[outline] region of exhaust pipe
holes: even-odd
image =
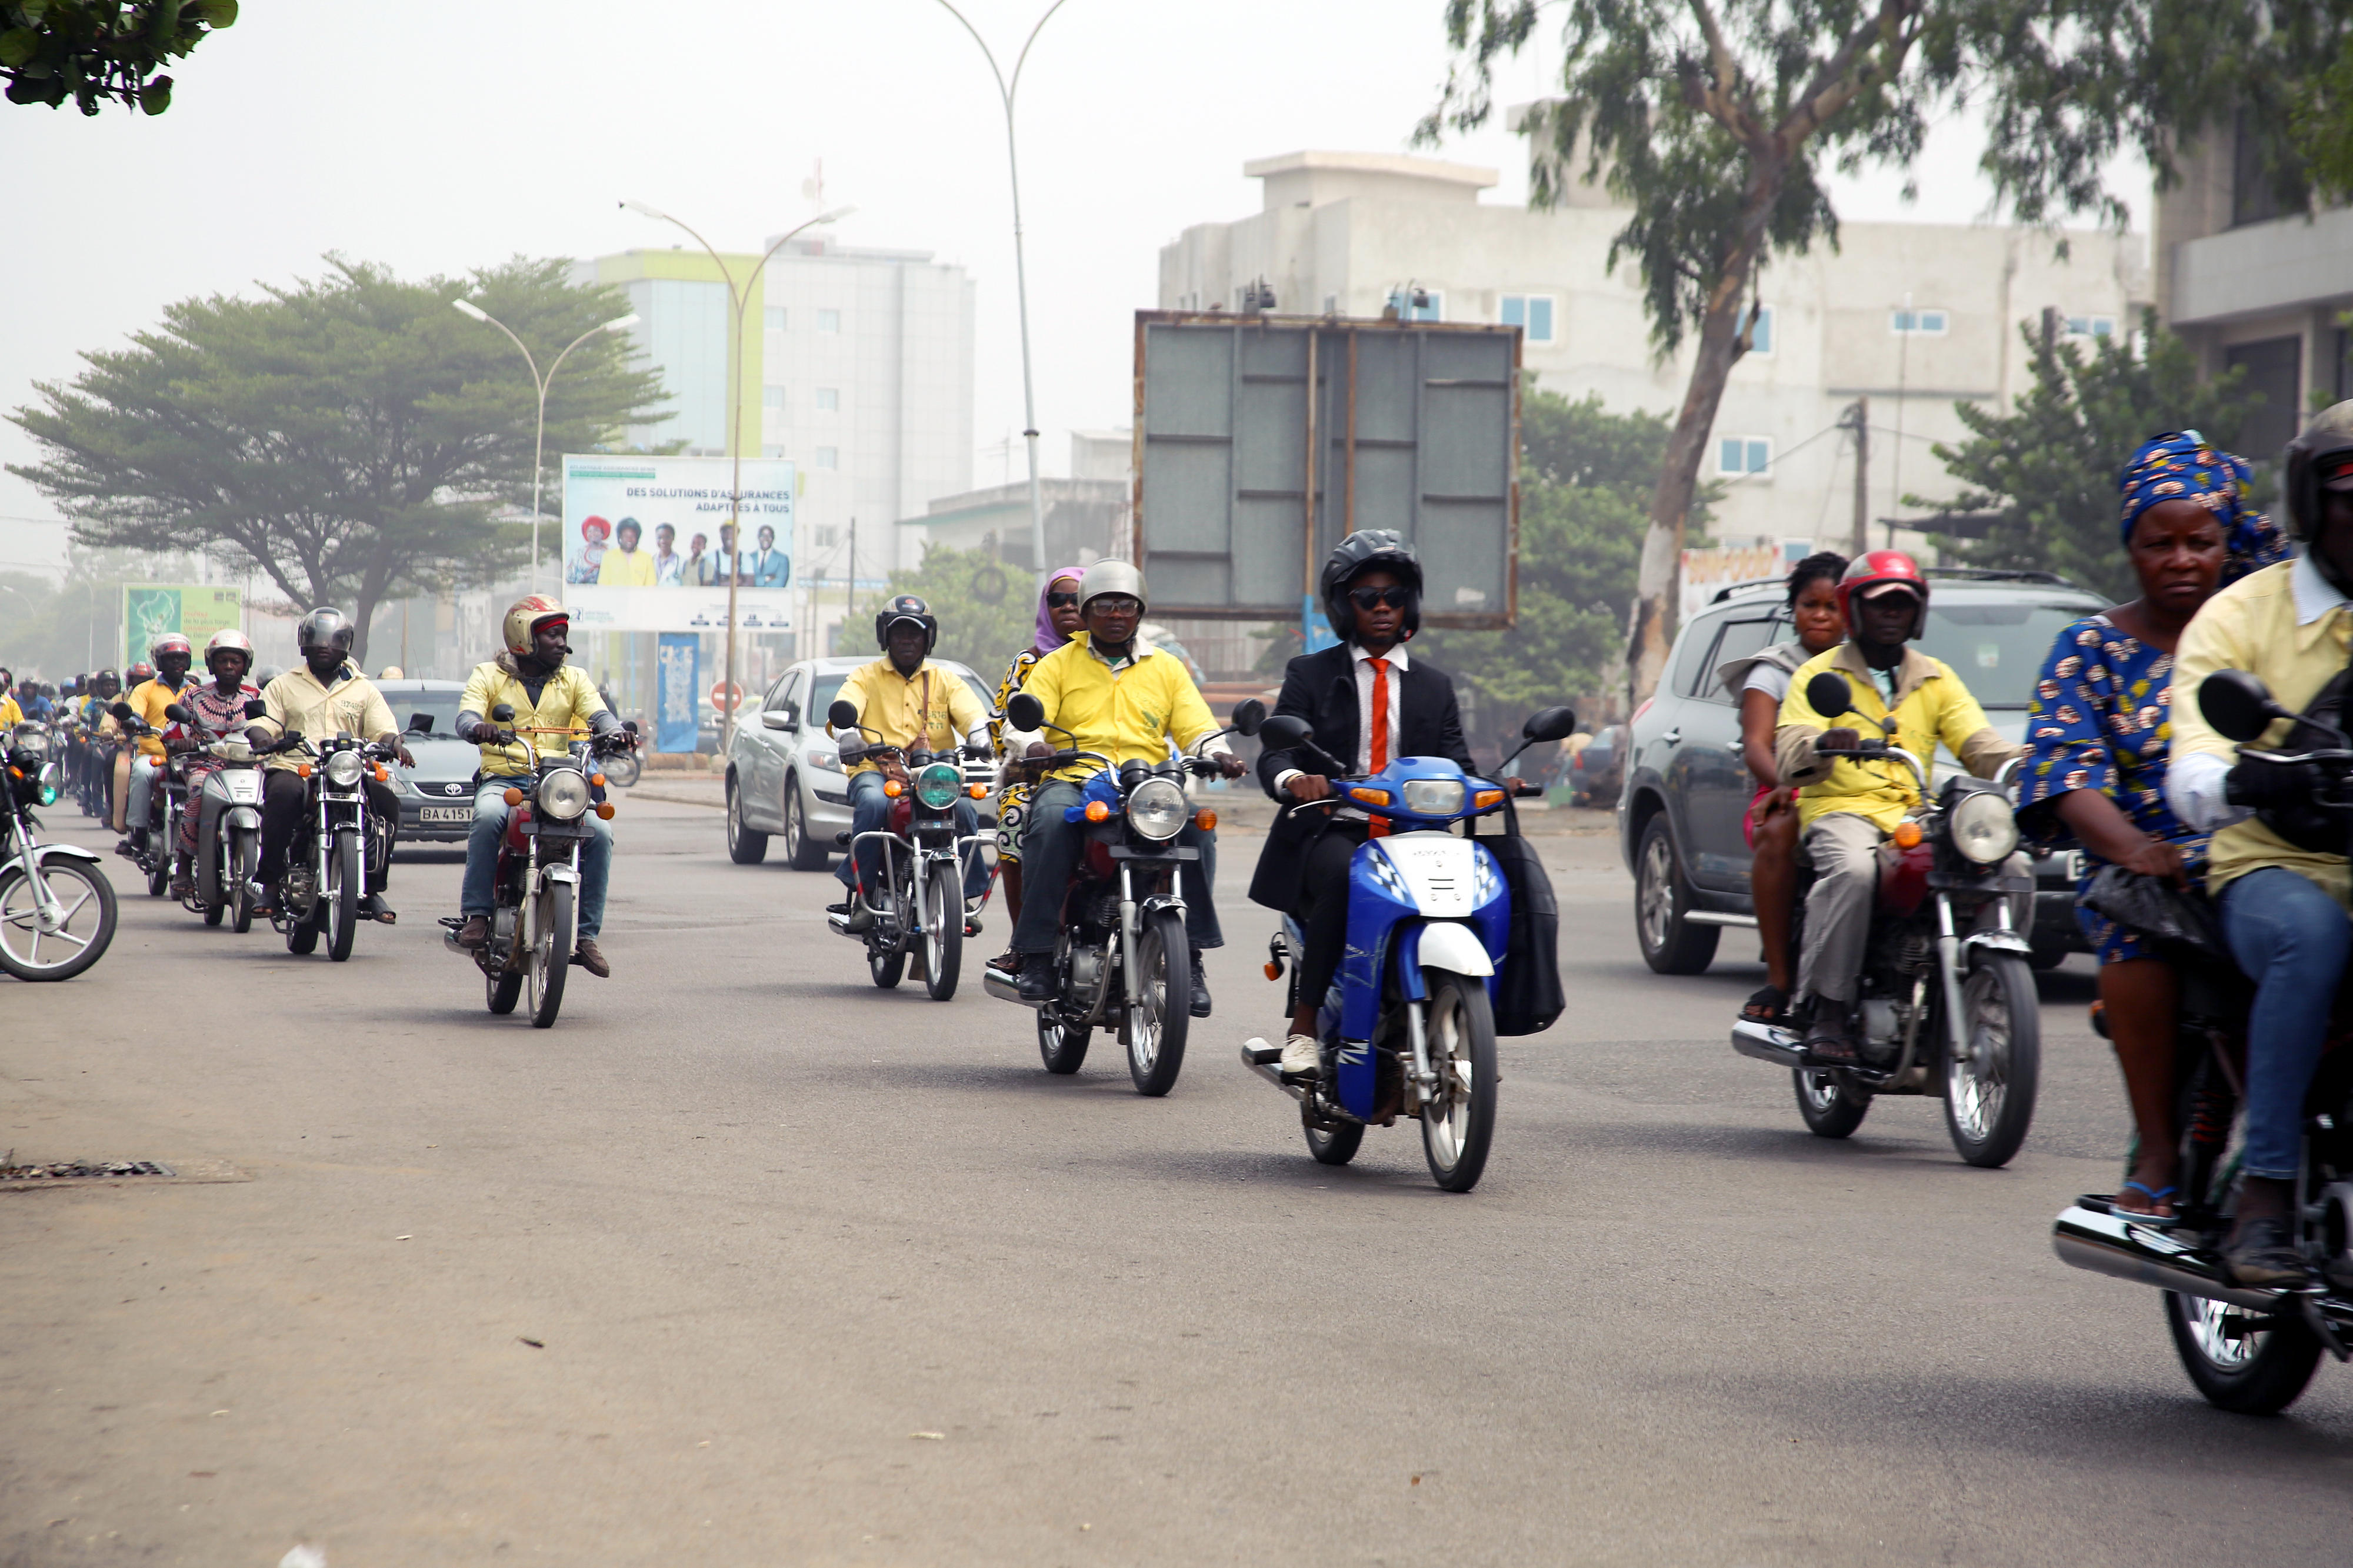
[[[2070,1266],[2191,1297],[2216,1300],[2266,1316],[2281,1310],[2283,1292],[2232,1287],[2222,1279],[2216,1263],[2165,1232],[2132,1223],[2077,1204],[2067,1208],[2054,1222],[2052,1243],[2056,1256]]]
[[[1795,1070],[1807,1067],[1799,1036],[1794,1031],[1746,1019],[1736,1022],[1730,1041],[1737,1053]]]
[[[1020,994],[1018,982],[992,968],[983,966],[983,986],[987,994],[998,999],[1034,1008],[1041,1006],[1041,1003],[1025,1001]]]

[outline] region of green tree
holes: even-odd
[[[382,268],[332,259],[329,276],[249,300],[216,296],[167,306],[163,328],[136,335],[129,350],[85,353],[86,370],[69,385],[38,384],[41,403],[11,416],[42,448],[42,461],[8,469],[37,486],[74,521],[76,542],[90,547],[208,552],[239,565],[249,561],[297,605],[337,604],[353,611],[364,656],[368,623],[379,601],[453,583],[488,582],[520,558],[529,529],[490,522],[494,506],[529,500],[536,396],[521,356],[502,334],[458,314],[450,301],[469,295],[530,342],[543,363],[575,337],[621,311],[613,295],[566,282],[564,261],[519,259],[462,278],[402,282]],[[575,350],[549,395],[546,452],[592,449],[622,426],[654,416],[660,391],[655,375],[629,368],[625,341],[599,333]]]
[[[2120,226],[2127,213],[2104,182],[2112,156],[2128,144],[2146,156],[2162,186],[2176,179],[2175,145],[2238,112],[2268,145],[2285,146],[2295,85],[2327,65],[2345,30],[2345,0],[2262,0],[2242,7],[2194,0],[1564,0],[1564,95],[1545,108],[1531,134],[1549,137],[1558,163],[1540,162],[1532,199],[1540,206],[1559,199],[1563,177],[1598,180],[1633,210],[1609,258],[1633,258],[1642,279],[1656,347],[1664,355],[1695,336],[1694,363],[1652,497],[1627,643],[1631,692],[1639,700],[1654,688],[1672,640],[1681,547],[1702,458],[1729,371],[1747,347],[1746,324],[1759,267],[1771,256],[1836,240],[1836,217],[1820,180],[1826,161],[1843,173],[1914,160],[1934,113],[1971,104],[1983,108],[1989,134],[1980,163],[2011,213],[2031,224],[2088,209]],[[1482,123],[1492,110],[1492,64],[1525,46],[1546,0],[1446,0],[1445,25],[1458,60],[1442,100],[1419,129],[1420,140]],[[2272,159],[2274,180],[2294,184],[2290,159]]]
[[[5,79],[8,101],[59,107],[70,98],[85,115],[95,115],[109,101],[157,116],[169,108],[174,79],[162,71],[172,60],[185,57],[211,32],[233,26],[238,16],[238,0],[6,0],[0,4],[0,77]]]
[[[2152,311],[2144,314],[2141,347],[2128,335],[2097,340],[2088,353],[2073,343],[2021,329],[2035,383],[2008,416],[1960,402],[1955,408],[1973,437],[1955,447],[1939,443],[1933,450],[1968,490],[1946,502],[1906,497],[1907,504],[1964,513],[1999,508],[1998,520],[1983,539],[1940,539],[1939,542],[1972,565],[2053,571],[2119,600],[2134,597],[2138,588],[2118,542],[2118,474],[2130,452],[2154,434],[2195,429],[2222,449],[2232,449],[2248,415],[2263,403],[2262,395],[2241,392],[2242,369],[2200,384],[2192,355],[2178,337],[2160,329]]]
[[[1029,573],[1005,568],[987,549],[961,550],[929,543],[918,566],[892,573],[885,591],[866,603],[844,624],[843,653],[862,653],[872,647],[871,617],[889,597],[911,593],[923,597],[940,624],[935,656],[962,662],[973,669],[988,687],[978,694],[985,703],[993,700],[997,682],[1013,654],[1032,645],[1038,605]]]

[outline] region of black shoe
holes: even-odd
[[[1040,1003],[1052,1000],[1055,993],[1052,963],[1042,955],[1025,959],[1018,978],[1019,996],[1024,1003]]]
[[[851,933],[862,933],[872,928],[875,917],[860,899],[853,898],[827,906],[827,913],[845,917],[845,930]]]
[[[397,915],[380,894],[369,894],[361,900],[360,910],[362,917],[387,924],[396,923]]]
[[[1804,1049],[1810,1063],[1827,1066],[1852,1066],[1859,1058],[1844,1004],[1819,994],[1811,998],[1810,1016],[1804,1037]]]
[[[1208,1017],[1212,1011],[1212,1001],[1207,983],[1201,949],[1195,948],[1190,952],[1191,999],[1190,1016],[1194,1017]]]
[[[2226,1275],[2234,1285],[2249,1289],[2295,1289],[2313,1283],[2312,1268],[2294,1245],[2293,1232],[2284,1217],[2263,1217],[2240,1220],[2221,1254]]]

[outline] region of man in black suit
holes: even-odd
[[[1413,547],[1391,530],[1352,532],[1334,552],[1322,573],[1323,598],[1339,645],[1290,660],[1275,712],[1303,718],[1313,727],[1314,744],[1354,773],[1377,772],[1399,756],[1439,756],[1472,769],[1451,679],[1435,666],[1410,658],[1405,647],[1419,629],[1423,576]],[[1387,832],[1387,823],[1344,807],[1285,811],[1269,832],[1249,894],[1255,902],[1299,916],[1306,937],[1281,1070],[1310,1078],[1319,1071],[1315,1016],[1341,961],[1345,940],[1348,870],[1352,855],[1368,837]],[[1285,806],[1331,798],[1328,767],[1305,748],[1269,750],[1259,760],[1259,777],[1271,796]]]

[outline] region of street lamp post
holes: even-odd
[[[974,38],[989,65],[1000,92],[1006,121],[1025,400],[1025,437],[1028,452],[1033,563],[1041,582],[1052,567],[1047,559],[1034,395],[1015,123],[1015,100],[1023,66],[1039,31],[1067,0],[1053,0],[1026,38],[1009,80],[976,28],[950,0],[938,0]]]
[[[625,331],[639,320],[633,312],[603,323],[578,336],[559,353],[543,376],[539,371],[533,354],[517,334],[469,300],[459,297],[452,301],[453,307],[472,320],[492,325],[508,336],[523,354],[535,384],[537,397],[537,426],[534,447],[533,509],[532,588],[535,594],[539,589],[540,555],[539,547],[545,410],[549,386],[565,358],[583,342],[600,332]]]
[[[817,216],[786,233],[772,243],[740,286],[719,254],[701,234],[677,217],[640,202],[626,199],[617,205],[628,210],[674,225],[695,239],[710,256],[730,290],[733,326],[728,390],[729,424],[728,445],[733,462],[730,499],[728,583],[728,609],[723,689],[728,700],[722,742],[723,752],[730,747],[740,704],[735,677],[736,658],[737,592],[742,553],[740,519],[742,444],[740,437],[744,317],[751,288],[771,258],[787,242],[811,226],[830,224],[855,212],[854,206],[845,206]]]

